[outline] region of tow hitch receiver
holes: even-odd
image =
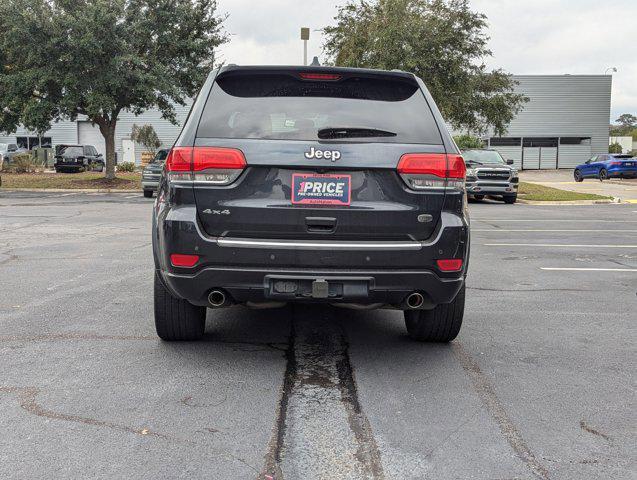
[[[313,299],[344,299],[367,298],[369,295],[370,286],[373,285],[373,279],[369,277],[325,277],[321,278],[311,277],[294,277],[274,275],[269,275],[265,277],[265,288],[266,296],[270,298],[279,300],[300,298]]]
[[[329,294],[329,285],[327,281],[323,279],[318,279],[312,282],[312,298],[328,298]]]

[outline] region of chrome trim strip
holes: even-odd
[[[343,250],[420,250],[423,245],[421,242],[408,241],[400,242],[362,242],[340,241],[297,241],[275,240],[242,239],[230,238],[217,238],[218,246],[236,248],[257,248],[290,249]]]

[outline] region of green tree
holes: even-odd
[[[467,134],[463,135],[458,135],[453,137],[456,144],[461,150],[469,149],[484,148],[484,143],[480,138]]]
[[[637,126],[637,117],[631,114],[626,113],[621,115],[614,121],[617,123],[628,130],[630,130],[634,127]]]
[[[161,142],[153,126],[148,124],[140,126],[134,124],[132,128],[131,135],[132,140],[143,145],[146,149],[146,151],[154,154],[161,145]]]
[[[609,145],[609,153],[617,154],[621,154],[622,152],[622,146],[618,143],[616,142]]]
[[[637,132],[637,117],[628,113],[626,113],[619,116],[615,121],[617,125],[610,125],[610,136],[633,136],[634,139]]]
[[[216,0],[2,0],[0,4],[0,131],[14,132],[19,124],[36,131],[46,130],[52,122],[84,116],[98,127],[105,140],[106,152],[106,178],[115,178],[115,130],[119,114],[124,110],[137,114],[152,108],[160,109],[164,118],[176,122],[174,104],[182,104],[199,89],[215,60],[214,49],[227,40],[222,28],[224,18],[218,15]]]
[[[499,69],[488,70],[482,59],[492,55],[487,45],[489,38],[486,33],[487,20],[485,15],[471,11],[467,0],[351,0],[347,4],[339,8],[335,25],[324,28],[326,39],[323,48],[330,62],[339,66],[396,69],[412,72],[424,80],[446,120],[455,127],[482,134],[492,128],[497,135],[504,134],[508,125],[527,99],[514,91],[515,84],[510,75]]]

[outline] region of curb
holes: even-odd
[[[539,205],[556,206],[563,205],[567,206],[574,205],[601,205],[618,204],[622,204],[621,199],[614,198],[611,200],[586,200],[564,201],[541,201],[525,200],[518,197],[517,203],[528,205]]]
[[[44,188],[40,189],[36,188],[8,188],[0,188],[0,193],[5,192],[29,192],[36,193],[40,192],[51,193],[128,193],[126,194],[135,193],[139,193],[141,196],[142,190],[140,189],[131,190],[113,189],[56,189]]]

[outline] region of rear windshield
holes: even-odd
[[[207,138],[265,139],[317,141],[321,130],[321,139],[332,138],[329,132],[339,132],[338,141],[442,144],[441,137],[432,114],[424,97],[416,83],[405,79],[363,78],[359,77],[347,78],[337,82],[302,80],[294,76],[281,74],[255,75],[242,74],[223,77],[217,80],[209,96],[199,126],[197,136]]]
[[[82,147],[80,146],[62,146],[58,148],[58,155],[61,155],[65,157],[73,157],[85,155]]]
[[[168,150],[162,149],[157,152],[151,163],[162,163],[165,161],[168,154]]]

